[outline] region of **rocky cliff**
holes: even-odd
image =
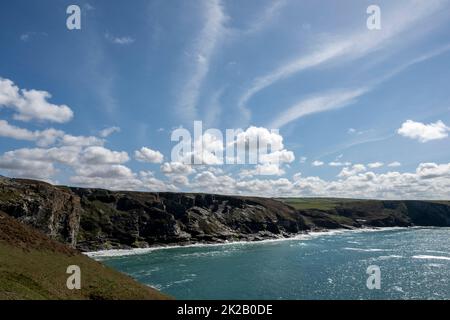
[[[300,209],[288,201],[264,198],[202,194],[110,191],[101,189],[89,189],[55,186],[39,181],[3,178],[0,181],[0,209],[21,221],[39,229],[51,237],[83,250],[94,250],[114,248],[142,247],[163,244],[183,244],[201,242],[219,242],[237,240],[257,240],[290,236],[310,230],[345,228],[407,226],[421,225],[428,226],[450,226],[450,202],[410,201],[386,201],[364,200],[341,201],[325,209],[316,208]]]

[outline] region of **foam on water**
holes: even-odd
[[[445,256],[441,256],[425,255],[416,255],[411,258],[418,259],[441,260],[446,260],[450,261],[450,257]]]
[[[348,233],[377,232],[384,231],[408,229],[409,228],[397,227],[386,227],[384,228],[365,228],[348,230],[350,229],[340,229],[312,232],[299,234],[292,237],[268,239],[256,241],[228,241],[221,243],[198,243],[183,245],[172,245],[154,246],[146,248],[121,249],[99,250],[100,251],[85,252],[85,254],[92,258],[97,259],[108,257],[114,257],[134,255],[141,255],[150,253],[157,250],[167,250],[181,248],[209,247],[233,245],[243,245],[267,243],[283,241],[306,240],[324,236],[331,236],[339,234]]]

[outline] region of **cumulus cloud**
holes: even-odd
[[[253,169],[248,170],[248,169],[241,170],[240,175],[242,177],[252,177],[258,175],[275,175],[279,176],[285,174],[285,170],[284,170],[277,164],[265,163],[267,164],[260,164],[256,165]]]
[[[323,163],[325,162],[316,160],[312,162],[312,166],[319,167],[319,166],[323,166],[325,164]]]
[[[332,167],[337,167],[350,166],[351,164],[351,162],[345,162],[335,161],[331,161],[333,162],[329,162],[328,165]]]
[[[359,173],[366,171],[366,167],[362,164],[356,164],[351,167],[347,167],[343,168],[341,172],[338,175],[338,177],[345,178],[349,178],[347,177],[353,176]]]
[[[141,162],[156,163],[162,163],[164,158],[163,154],[160,152],[146,147],[142,147],[140,150],[136,150],[135,153],[135,159]]]
[[[64,146],[66,147],[40,148],[23,148],[5,152],[1,157],[3,160],[7,159],[12,161],[15,159],[19,161],[23,160],[24,161],[40,163],[48,164],[59,163],[59,164],[72,165],[78,163],[79,156],[81,149],[77,147]]]
[[[417,175],[421,178],[424,179],[428,179],[440,177],[449,177],[450,175],[450,163],[448,164],[425,163],[424,163],[421,163],[416,170]]]
[[[397,161],[395,161],[390,163],[389,162],[388,167],[400,167],[401,165],[401,163]]]
[[[121,164],[127,162],[129,159],[128,153],[124,152],[113,151],[100,146],[92,146],[85,149],[81,154],[81,162],[88,164],[98,165],[105,164]]]
[[[159,179],[155,177],[153,172],[147,171],[141,171],[139,174],[139,178],[142,184],[142,188],[149,191],[176,191],[179,189],[172,183],[166,182]]]
[[[15,110],[14,119],[22,121],[29,121],[33,120],[57,122],[58,123],[64,123],[70,121],[73,117],[73,112],[67,105],[57,105],[47,102],[51,98],[51,94],[45,91],[35,90],[19,89],[11,80],[2,78],[0,76],[0,107],[7,107]]]
[[[0,168],[5,170],[11,174],[17,177],[40,179],[48,181],[51,177],[55,175],[57,171],[54,166],[53,163],[49,162],[36,161],[25,159],[19,159],[15,157],[8,155],[4,155],[0,157]]]
[[[199,192],[205,192],[225,194],[230,194],[235,193],[235,179],[229,176],[225,175],[216,175],[212,172],[208,171],[204,171],[199,173],[194,177],[193,182],[193,190]]]
[[[33,131],[15,126],[10,124],[4,120],[0,120],[0,136],[21,140],[30,141],[35,141],[38,146],[45,147],[56,144],[67,146],[82,146],[103,145],[105,141],[93,136],[75,136],[65,133],[64,131],[51,128],[40,131],[40,130]]]
[[[172,176],[170,180],[172,184],[185,187],[189,185],[189,181],[188,177],[181,175],[177,176]]]
[[[259,161],[264,164],[288,163],[292,163],[295,159],[295,156],[293,152],[283,149],[284,150],[280,150],[272,152],[268,154],[262,154]]]
[[[402,173],[394,172],[375,174],[361,164],[343,168],[337,180],[325,180],[318,177],[296,174],[290,179],[284,178],[268,179],[256,178],[252,176],[235,177],[231,174],[226,174],[219,168],[203,166],[189,182],[187,175],[195,172],[191,167],[178,163],[166,163],[161,166],[161,171],[167,175],[167,179],[158,179],[152,172],[144,171],[137,173],[119,162],[126,161],[120,152],[108,151],[91,149],[89,154],[94,155],[100,154],[100,157],[93,156],[86,159],[80,155],[88,148],[73,146],[64,146],[49,148],[18,149],[6,152],[0,156],[0,168],[15,176],[40,179],[48,181],[58,173],[58,168],[66,166],[74,171],[74,175],[69,178],[69,182],[78,186],[128,190],[175,191],[179,187],[195,192],[206,192],[226,194],[240,194],[275,197],[280,196],[302,197],[302,196],[399,199],[448,199],[450,195],[450,164],[420,163],[415,171]]]
[[[367,166],[372,169],[379,168],[385,165],[383,164],[385,163],[379,162],[372,162],[374,163],[369,163]]]
[[[134,174],[131,169],[123,165],[113,164],[115,165],[106,165],[84,166],[76,168],[76,173],[79,177],[92,178],[104,178],[109,179],[113,178],[118,179],[129,179],[134,178]]]
[[[61,145],[70,146],[86,147],[87,146],[101,146],[104,144],[104,140],[98,138],[93,136],[76,136],[68,134],[64,134],[61,138],[60,142],[59,142]]]
[[[36,139],[36,135],[32,132],[26,129],[21,128],[11,125],[6,121],[4,120],[0,120],[0,136],[5,137],[7,137],[20,140],[29,140],[31,141]]]
[[[163,173],[167,175],[175,175],[173,174],[180,175],[188,175],[196,171],[192,168],[192,166],[179,162],[165,162],[160,168]]]
[[[440,120],[434,123],[426,124],[420,122],[416,122],[411,120],[407,120],[407,121],[403,123],[401,127],[397,130],[398,134],[408,138],[417,140],[422,143],[425,143],[434,140],[438,140],[443,139],[448,137],[448,133],[450,130],[450,128],[448,127]]]

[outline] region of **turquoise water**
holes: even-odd
[[[130,275],[142,283],[150,285],[179,299],[450,299],[450,228],[414,228],[377,231],[373,232],[345,232],[309,236],[298,239],[269,242],[229,244],[225,245],[176,248],[150,251],[144,254],[119,256],[99,256],[95,258],[114,268]],[[369,290],[366,285],[368,275],[366,271],[369,265],[378,265],[381,271],[381,289]]]

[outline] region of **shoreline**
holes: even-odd
[[[319,231],[315,231],[303,233],[300,233],[291,237],[270,238],[261,240],[249,241],[229,241],[218,243],[197,243],[183,244],[161,245],[157,245],[144,248],[118,249],[112,249],[84,252],[82,253],[93,259],[99,259],[103,258],[116,257],[147,254],[148,253],[159,250],[166,250],[184,248],[207,247],[212,247],[232,245],[243,245],[267,243],[284,241],[307,240],[318,237],[323,236],[347,233],[372,232],[377,232],[395,230],[404,230],[426,228],[434,228],[436,227],[416,226],[409,227],[369,227],[354,229],[346,229],[342,228],[338,229],[330,229]]]

